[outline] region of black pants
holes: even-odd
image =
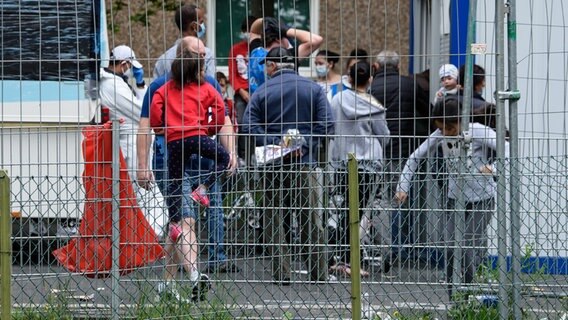
[[[340,206],[340,216],[338,228],[335,232],[333,241],[339,245],[339,248],[337,254],[343,262],[351,262],[351,253],[349,245],[350,239],[349,216],[349,199],[348,176],[347,172],[342,171],[337,173],[336,178],[336,187],[337,193],[343,196],[344,200],[343,205]],[[364,209],[368,207],[370,201],[376,198],[380,189],[377,186],[381,181],[379,173],[374,173],[366,171],[359,171],[358,177],[359,181],[358,185],[359,203],[359,223],[364,213]]]

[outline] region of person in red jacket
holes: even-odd
[[[208,187],[213,184],[220,174],[227,169],[231,156],[224,147],[209,137],[217,132],[224,123],[225,115],[225,106],[222,98],[213,86],[204,81],[204,60],[187,48],[180,46],[177,58],[172,62],[171,79],[154,94],[152,101],[150,115],[152,128],[165,128],[165,135],[168,153],[169,195],[170,200],[169,205],[170,221],[176,224],[181,220],[182,192],[182,181],[185,164],[189,164],[191,155],[196,154],[216,161],[214,168],[204,183],[198,186],[190,195],[192,199],[202,206],[209,207],[209,200],[207,193]],[[179,235],[175,233],[170,236],[175,243]]]
[[[234,91],[234,108],[236,111],[237,122],[240,123],[242,121],[244,113],[250,98],[249,92],[248,73],[249,38],[249,33],[251,25],[257,19],[253,16],[248,16],[241,22],[241,37],[243,40],[232,46],[230,51],[228,69],[229,67],[229,81]],[[239,157],[245,159],[245,144],[246,140],[244,135],[238,137],[237,145]]]

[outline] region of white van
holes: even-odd
[[[11,202],[14,242],[51,236],[67,236],[74,231],[74,226],[80,217],[84,195],[82,183],[83,158],[81,152],[82,128],[94,118],[97,102],[96,80],[102,56],[108,55],[104,1],[83,1],[79,3],[67,1],[44,1],[24,2],[16,0],[5,0],[2,5],[2,25],[0,73],[0,169],[7,170],[11,181]]]

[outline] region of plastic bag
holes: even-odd
[[[82,273],[85,277],[100,278],[109,277],[112,264],[112,203],[113,199],[112,190],[112,133],[109,122],[103,126],[90,126],[83,129],[83,152],[85,163],[83,181],[86,197],[83,216],[78,231],[78,237],[71,239],[67,245],[54,251],[55,258],[67,269],[72,272]],[[131,180],[128,175],[126,163],[121,152],[120,157],[120,213],[119,230],[120,234],[119,257],[120,274],[124,275],[140,267],[153,262],[163,257],[164,253],[156,234],[145,218],[137,203]]]

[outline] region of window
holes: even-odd
[[[218,66],[228,66],[227,60],[231,46],[240,41],[240,27],[243,20],[249,13],[258,16],[262,16],[262,10],[258,10],[258,3],[261,1],[249,0],[219,0],[210,2],[208,13],[209,22],[216,21],[208,24],[214,28],[214,38],[210,37],[208,43],[211,48],[215,50]],[[264,0],[265,4],[273,4],[273,14],[278,17],[288,25],[302,29],[317,32],[317,16],[313,5],[314,1],[306,0],[274,0],[270,1]],[[266,10],[265,15],[272,15],[271,11]],[[254,14],[258,11],[261,14]]]
[[[2,70],[1,79],[6,80],[51,80],[55,81],[82,80],[86,74],[96,73],[95,32],[98,18],[96,14],[99,9],[93,2],[85,2],[80,5],[72,1],[23,1],[9,0],[3,2],[2,15],[3,19],[2,26],[4,30],[2,34],[1,44],[3,48],[1,66]]]

